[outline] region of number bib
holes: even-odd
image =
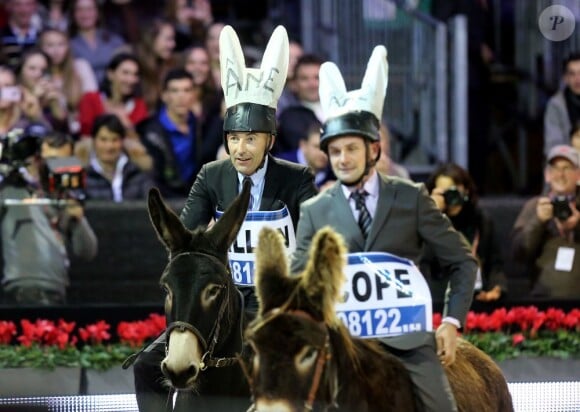
[[[259,233],[262,228],[266,226],[271,228],[278,229],[285,239],[286,250],[289,256],[296,248],[296,240],[292,219],[285,204],[283,208],[275,211],[248,211],[237,237],[231,246],[228,252],[228,257],[234,283],[238,285],[250,286],[254,286],[255,255],[254,248],[257,246]],[[216,221],[223,215],[223,211],[216,211]]]
[[[412,261],[391,254],[378,252],[349,254],[345,272],[347,280],[343,287],[344,302],[336,304],[337,315],[347,327],[352,335],[363,338],[394,336],[410,332],[432,330],[432,301],[430,292],[427,282]]]

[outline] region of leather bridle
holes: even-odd
[[[257,330],[273,319],[283,314],[299,317],[314,322],[323,328],[325,332],[324,345],[319,347],[311,383],[307,397],[304,402],[304,410],[309,412],[313,410],[317,392],[320,385],[325,367],[330,364],[332,357],[328,327],[322,322],[317,321],[308,313],[302,310],[295,309],[291,310],[286,310],[287,303],[278,308],[274,308],[264,315],[263,320],[252,329]],[[254,385],[250,375],[246,370],[245,366],[241,363],[245,374],[248,379],[252,393],[252,398],[255,399],[254,394]],[[330,390],[333,395],[332,405],[336,405],[336,390]],[[254,401],[249,411],[257,411]]]
[[[175,329],[182,332],[188,331],[194,334],[201,344],[203,353],[200,364],[200,370],[203,371],[210,367],[220,368],[233,365],[238,362],[238,357],[234,356],[230,357],[213,358],[213,353],[220,337],[220,329],[223,317],[229,305],[229,299],[227,293],[221,303],[217,318],[213,325],[209,335],[209,345],[197,327],[187,322],[181,321],[170,322],[166,330],[166,335],[165,352],[167,357],[169,346],[170,333]],[[213,256],[208,254],[197,252],[187,252],[176,255],[172,260],[184,255],[199,255],[212,260],[224,267],[223,263]],[[230,283],[219,285],[219,289],[229,291]],[[237,291],[242,303],[240,316],[243,316],[243,299],[241,292]],[[227,276],[232,276],[227,265],[226,269]],[[243,348],[238,352],[241,353]]]

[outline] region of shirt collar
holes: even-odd
[[[167,111],[167,107],[163,106],[159,111],[159,120],[163,127],[170,132],[181,132],[169,116]],[[190,124],[191,126],[191,122],[193,114],[190,111],[188,114],[188,124]]]
[[[369,173],[369,177],[363,186],[363,189],[367,192],[370,197],[374,198],[378,198],[379,188],[379,179],[378,174],[373,167]],[[341,187],[346,199],[349,199],[352,193],[357,189],[349,187],[341,183]]]

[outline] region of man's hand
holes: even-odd
[[[544,196],[539,198],[536,208],[536,213],[539,220],[544,223],[553,218],[553,206],[549,197]]]
[[[567,232],[571,231],[575,229],[580,219],[580,213],[576,207],[576,205],[574,201],[573,201],[569,203],[569,205],[572,213],[570,217],[566,220],[562,222],[558,222],[562,224],[562,229]]]
[[[476,300],[486,302],[498,300],[501,297],[502,291],[499,285],[495,285],[493,288],[487,291],[481,291],[475,296]]]
[[[84,216],[84,210],[82,206],[78,201],[71,199],[67,202],[66,210],[65,208],[67,215],[68,215],[73,218],[77,221],[81,221]]]
[[[437,345],[437,354],[443,366],[449,366],[455,361],[455,357],[457,344],[457,327],[450,323],[444,322],[437,328],[435,336]]]

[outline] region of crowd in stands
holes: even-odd
[[[86,171],[86,200],[109,200],[115,202],[145,199],[150,186],[159,187],[165,198],[185,198],[199,170],[208,162],[229,156],[223,148],[223,118],[225,110],[219,67],[219,34],[224,24],[214,19],[210,0],[179,0],[166,0],[164,10],[143,20],[127,0],[111,0],[105,3],[97,0],[6,0],[0,15],[0,123],[0,136],[18,128],[72,136],[75,154]],[[548,102],[545,118],[546,189],[526,205],[514,225],[514,257],[529,265],[533,291],[537,296],[580,297],[580,265],[575,257],[580,239],[576,186],[579,178],[580,120],[580,54],[571,56],[564,64],[564,88]],[[318,71],[324,59],[303,49],[299,42],[291,41],[287,83],[277,109],[278,132],[272,155],[311,167],[319,190],[324,190],[335,182],[326,154],[320,150],[320,127],[325,121],[320,105]],[[474,177],[456,165],[442,165],[428,180],[427,187],[435,202],[470,243],[481,266],[476,300],[490,301],[502,298],[509,293],[489,218],[478,205]],[[376,168],[383,173],[410,179],[409,173],[390,158],[388,128],[381,129],[381,155]],[[427,250],[424,268],[438,281],[442,263],[429,259]],[[449,205],[445,194],[451,187],[459,192],[459,203]],[[566,198],[566,213],[559,216],[555,199]],[[108,13],[105,18],[103,3],[107,6]]]

